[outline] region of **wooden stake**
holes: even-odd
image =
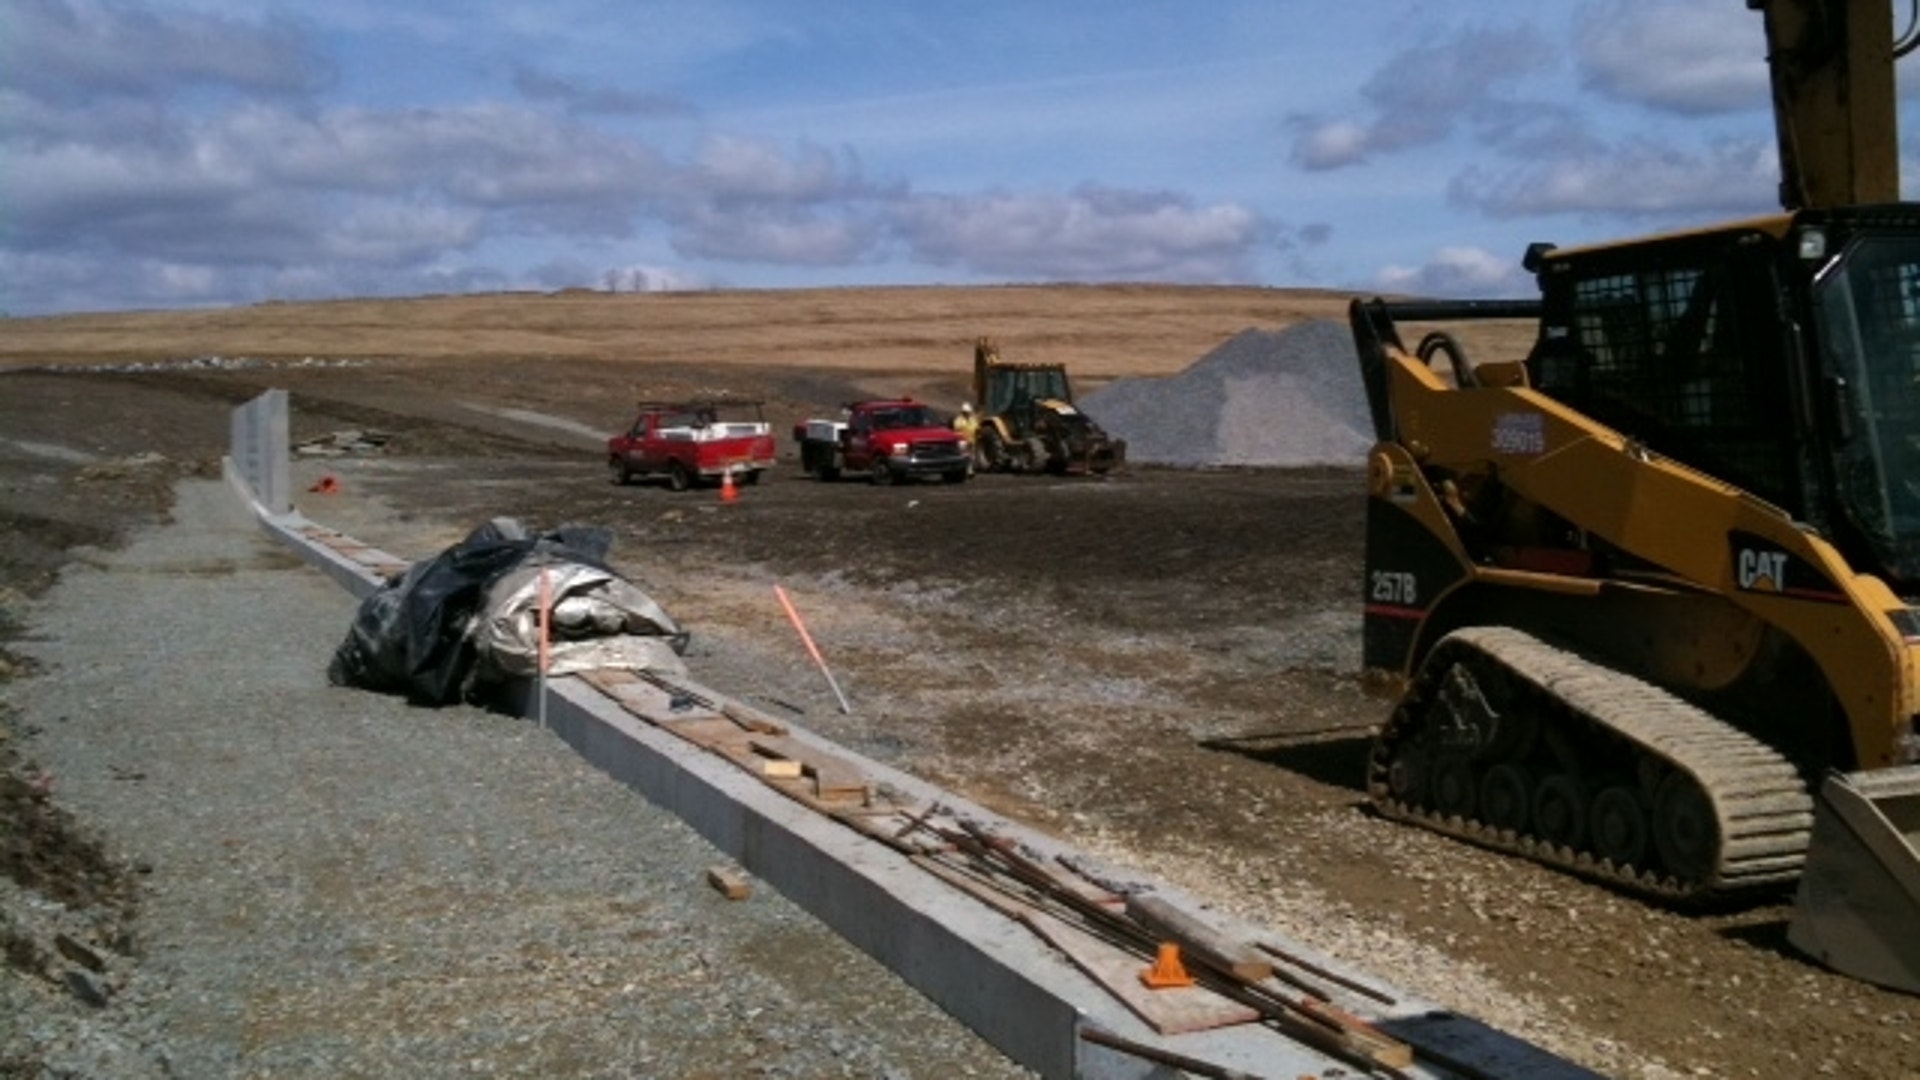
[[[782,586],[775,584],[774,589],[779,600],[796,629],[813,660],[822,672],[838,701],[842,714],[850,714],[851,710],[847,700],[838,685],[797,611]]]

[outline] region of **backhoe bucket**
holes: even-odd
[[[1868,772],[1829,775],[1822,787],[1788,937],[1792,945],[1840,973],[1890,989],[1920,994],[1920,846],[1920,765]]]

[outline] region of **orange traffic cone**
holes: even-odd
[[[334,494],[340,490],[339,481],[331,474],[327,474],[309,488],[310,492],[325,494]]]
[[[724,472],[720,495],[721,503],[731,503],[736,501],[738,497],[738,491],[733,478],[733,472],[731,468]]]
[[[1148,987],[1154,989],[1185,987],[1194,985],[1194,980],[1186,970],[1181,960],[1179,946],[1172,942],[1164,942],[1159,945],[1156,962],[1141,972],[1140,979]]]

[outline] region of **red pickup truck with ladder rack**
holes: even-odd
[[[683,491],[703,481],[718,480],[730,471],[741,484],[752,484],[775,463],[776,443],[757,401],[698,401],[694,402],[642,402],[629,429],[608,439],[608,459],[612,481],[624,485],[637,476],[664,475],[673,491]]]

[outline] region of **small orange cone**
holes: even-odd
[[[340,490],[339,481],[331,474],[327,474],[309,488],[310,492],[325,494],[334,494]]]
[[[738,491],[733,478],[733,471],[730,467],[723,474],[723,480],[720,493],[721,503],[732,503],[738,500]]]
[[[1142,983],[1152,989],[1187,987],[1194,985],[1194,980],[1186,970],[1181,960],[1179,946],[1172,942],[1164,942],[1159,945],[1157,958],[1153,965],[1143,970],[1140,975]]]

